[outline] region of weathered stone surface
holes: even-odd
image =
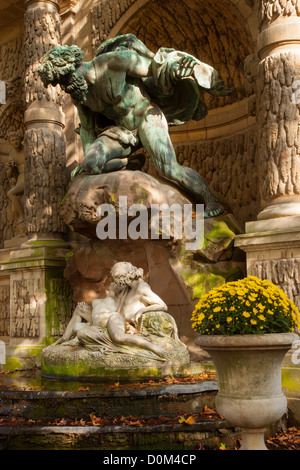
[[[257,135],[257,128],[255,125],[250,127],[245,131],[237,133],[221,138],[217,138],[209,140],[203,140],[178,143],[174,144],[178,162],[198,171],[205,180],[212,191],[217,195],[219,199],[230,211],[242,226],[246,221],[255,219],[261,207],[261,196],[259,192],[257,166],[258,168]],[[153,165],[147,159],[145,170],[151,174]]]
[[[0,336],[9,336],[10,332],[10,288],[9,284],[7,285],[0,286]]]
[[[0,62],[1,80],[5,82],[6,88],[6,92],[5,103],[0,104],[0,138],[6,139],[9,133],[19,131],[23,134],[24,132],[24,104],[23,100],[24,86],[23,79],[24,57],[24,44],[23,37],[21,36],[17,38],[0,45]]]
[[[299,0],[266,0],[259,2],[261,3],[260,10],[260,23],[261,27],[264,23],[269,23],[275,20],[280,17],[300,16],[300,4]]]
[[[61,42],[60,17],[54,2],[51,6],[46,3],[36,2],[36,4],[28,5],[25,15],[24,47],[26,64],[25,75],[26,90],[25,91],[25,101],[27,105],[36,100],[41,100],[44,95],[50,100],[61,104],[62,93],[59,87],[52,87],[46,90],[43,85],[37,72],[41,58],[47,51]]]
[[[50,377],[73,378],[78,377],[102,379],[100,378],[107,378],[139,379],[150,377],[162,377],[174,373],[176,368],[189,364],[190,360],[188,352],[184,344],[167,336],[161,337],[154,335],[150,335],[150,339],[163,348],[166,352],[166,362],[150,358],[137,355],[113,352],[107,354],[103,354],[99,351],[89,351],[83,346],[79,344],[77,338],[61,345],[49,346],[43,350],[42,357],[42,375]]]
[[[66,189],[66,169],[65,142],[63,134],[61,130],[42,128],[35,128],[27,131],[25,135],[25,173],[27,177],[25,189],[26,209],[26,223],[28,232],[42,232],[46,233],[53,232],[61,233],[65,231],[65,226],[59,214],[60,205]]]
[[[259,140],[259,175],[262,197],[265,202],[269,202],[278,197],[299,195],[300,179],[299,150],[299,134],[298,130],[299,114],[298,87],[300,78],[299,57],[297,50],[274,54],[261,61],[259,68],[258,118]]]
[[[99,175],[85,176],[77,176],[74,181],[70,184],[68,192],[64,200],[60,213],[66,224],[70,226],[76,231],[93,238],[97,238],[96,231],[96,224],[100,221],[100,216],[96,214],[98,207],[102,204],[112,204],[118,212],[119,206],[119,200],[120,196],[127,196],[127,207],[137,204],[143,204],[148,209],[154,204],[162,204],[166,203],[170,206],[175,203],[179,204],[183,207],[184,204],[191,204],[191,201],[181,194],[175,186],[160,178],[154,178],[140,171],[132,171],[126,170]]]

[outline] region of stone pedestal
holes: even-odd
[[[235,245],[246,252],[247,264],[247,274],[256,276],[263,279],[267,279],[282,288],[295,304],[300,308],[300,280],[299,276],[300,262],[300,217],[295,216],[251,222],[246,224],[246,233],[238,236],[235,241]]]
[[[56,240],[40,241],[35,240],[24,243],[20,248],[10,252],[10,259],[1,263],[1,276],[9,281],[10,303],[10,319],[6,350],[6,362],[5,367],[10,370],[22,368],[29,368],[40,364],[40,354],[45,345],[51,344],[57,337],[63,333],[69,320],[72,307],[72,291],[68,282],[63,276],[65,265],[65,257],[68,251],[66,244]]]

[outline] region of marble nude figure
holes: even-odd
[[[128,262],[118,262],[111,268],[111,274],[113,281],[110,285],[106,298],[93,300],[91,306],[84,302],[80,302],[75,309],[72,317],[62,337],[55,342],[52,346],[67,342],[75,336],[83,347],[91,351],[99,351],[103,353],[112,352],[122,352],[151,357],[164,361],[165,350],[149,338],[149,331],[158,336],[168,336],[179,342],[176,323],[172,316],[167,313],[167,307],[163,300],[151,290],[150,286],[143,280],[143,269],[134,266]],[[145,315],[148,319],[148,329],[143,327]],[[152,328],[149,328],[149,324],[152,318]]]
[[[91,175],[126,169],[141,169],[145,160],[144,154],[139,155],[135,153],[139,148],[144,148],[160,174],[192,193],[197,202],[205,204],[205,216],[216,216],[225,210],[197,171],[179,164],[169,134],[169,126],[180,125],[192,120],[201,120],[207,115],[207,108],[203,100],[203,92],[216,96],[226,96],[234,90],[225,87],[223,81],[219,80],[217,71],[187,53],[161,47],[155,55],[141,41],[131,34],[126,34],[105,41],[96,52],[96,57],[89,62],[83,62],[83,52],[78,46],[57,46],[46,53],[39,68],[39,72],[44,86],[59,84],[63,90],[69,94],[78,110],[80,121],[79,129],[85,158],[74,171],[72,177],[82,173]]]

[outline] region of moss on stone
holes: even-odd
[[[189,265],[185,265],[181,272],[181,278],[186,286],[191,289],[193,298],[199,298],[207,293],[212,289],[220,286],[227,282],[243,277],[243,273],[239,267],[231,263],[226,264],[227,270],[222,269],[216,264],[205,264],[193,262]]]
[[[283,367],[282,370],[282,386],[287,392],[293,392],[291,393],[297,392],[299,395],[300,385],[300,367]]]

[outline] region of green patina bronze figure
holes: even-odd
[[[166,48],[160,48],[156,55],[131,33],[105,41],[97,51],[95,58],[89,62],[83,62],[83,51],[76,46],[58,46],[49,51],[43,58],[39,73],[45,86],[59,84],[65,92],[69,93],[78,110],[80,119],[80,132],[84,153],[83,162],[73,171],[72,178],[81,173],[98,174],[124,169],[140,169],[144,162],[144,155],[129,157],[141,147],[147,151],[157,169],[161,175],[193,193],[197,201],[205,203],[205,216],[214,216],[223,212],[222,206],[197,171],[179,164],[168,132],[168,126],[184,124],[190,120],[201,120],[207,115],[207,108],[202,99],[203,91],[219,97],[230,94],[233,90],[225,87],[222,81],[218,80],[218,74],[212,67],[201,62],[189,54]]]

